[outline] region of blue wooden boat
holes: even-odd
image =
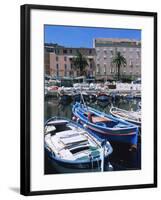
[[[80,123],[84,125],[89,129],[92,130],[93,133],[101,138],[106,138],[110,141],[114,141],[132,144],[137,146],[138,134],[138,128],[137,126],[118,118],[116,118],[111,115],[106,114],[90,107],[88,107],[83,104],[77,103],[73,105],[72,110],[73,113],[76,119]]]
[[[47,154],[52,162],[57,165],[64,168],[71,169],[92,169],[96,168],[100,171],[101,162],[103,157],[103,162],[109,164],[108,159],[113,150],[109,142],[104,140],[104,145],[102,148],[102,141],[98,140],[90,134],[90,130],[88,130],[79,124],[73,121],[58,117],[54,117],[50,119],[45,123],[45,149]],[[103,148],[103,153],[101,152]]]

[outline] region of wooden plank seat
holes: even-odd
[[[92,121],[93,123],[102,122],[110,122],[112,120],[105,117],[97,116],[92,116]]]

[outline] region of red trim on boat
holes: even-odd
[[[86,124],[87,128],[91,129],[105,135],[119,136],[129,136],[127,135],[131,136],[129,135],[135,135],[136,133],[137,132],[123,133],[125,134],[117,133],[111,133],[103,131],[92,126]],[[84,122],[80,120],[80,123],[83,124],[84,124]],[[76,118],[80,118],[78,117],[74,114]]]

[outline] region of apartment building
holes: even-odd
[[[120,52],[125,58],[127,63],[127,65],[121,67],[121,75],[139,77],[141,77],[141,42],[139,41],[127,39],[123,39],[105,38],[95,38],[93,41],[93,48],[95,48],[96,52],[96,76],[100,76],[105,78],[109,75],[111,76],[115,76],[117,75],[117,71],[116,67],[112,62],[112,61],[116,54],[116,52]]]
[[[44,51],[44,57],[45,73],[51,76],[60,77],[70,76],[73,77],[79,76],[81,74],[78,68],[75,67],[73,62],[73,58],[76,57],[78,51],[84,56],[86,57],[88,64],[85,68],[85,74],[88,76],[95,76],[95,62],[96,52],[94,48],[72,48],[61,46],[57,44],[45,44]]]

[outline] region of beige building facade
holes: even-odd
[[[116,54],[116,52],[120,52],[124,57],[126,59],[127,65],[121,67],[121,76],[126,76],[141,77],[141,43],[140,41],[125,39],[104,38],[97,38],[93,40],[93,48],[95,48],[96,52],[96,76],[100,76],[105,78],[110,75],[111,76],[115,76],[117,75],[117,71],[116,67],[112,62],[112,61]]]

